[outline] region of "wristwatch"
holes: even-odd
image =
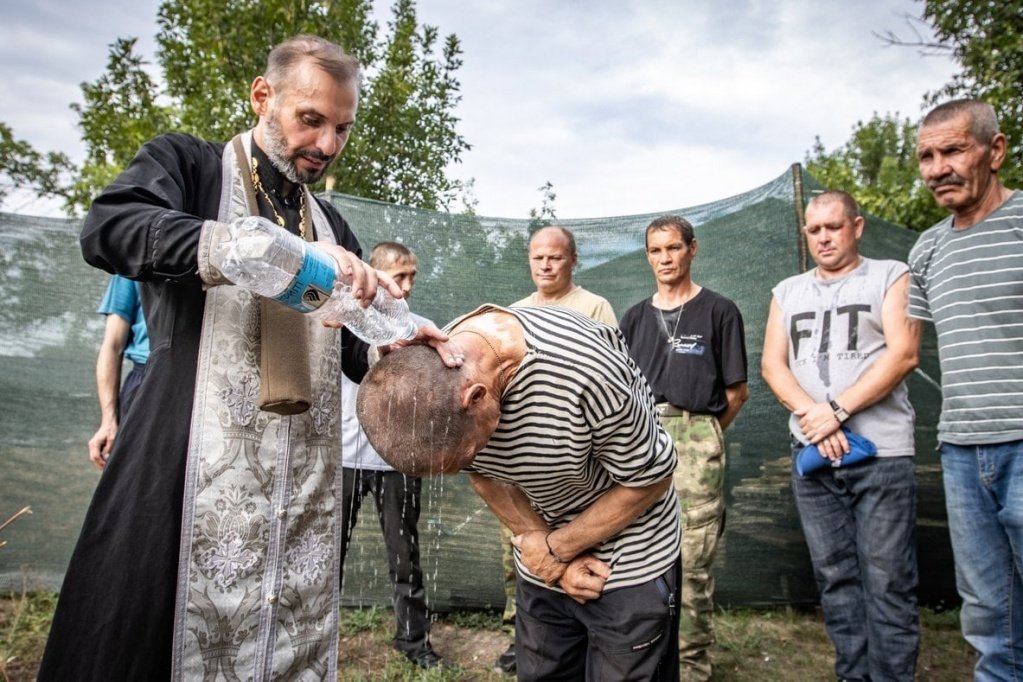
[[[841,424],[848,420],[850,416],[849,413],[834,400],[830,400],[830,405],[834,412],[835,417],[840,424]]]

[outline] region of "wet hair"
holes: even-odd
[[[856,201],[852,195],[845,191],[834,189],[828,189],[814,196],[807,204],[807,210],[812,206],[836,202],[841,204],[843,209],[844,215],[851,221],[855,221],[855,219],[861,215]]]
[[[398,349],[386,355],[370,369],[361,383],[356,404],[357,417],[370,443],[385,461],[398,471],[407,475],[423,476],[442,472],[446,456],[455,452],[477,423],[461,405],[460,390],[465,374],[463,369],[446,368],[437,351],[427,346],[417,345]]]
[[[999,124],[993,107],[985,102],[973,99],[960,99],[946,102],[932,109],[924,118],[921,124],[921,129],[930,125],[943,124],[964,114],[968,117],[970,134],[976,142],[985,146],[989,145],[994,137],[1000,133]]]
[[[307,59],[312,59],[318,67],[328,74],[339,84],[355,83],[357,90],[361,90],[362,82],[362,71],[359,62],[337,45],[317,36],[308,34],[299,34],[281,43],[272,49],[268,56],[266,70],[264,76],[265,80],[278,90],[286,88],[293,70]]]
[[[405,245],[394,241],[381,241],[374,246],[370,253],[369,262],[371,266],[376,269],[382,269],[385,265],[402,260],[409,260],[414,262],[416,258],[415,254]]]
[[[670,229],[677,231],[680,235],[687,246],[691,245],[695,238],[695,234],[694,229],[691,223],[683,217],[676,215],[667,215],[654,219],[647,227],[645,233],[645,246],[647,245],[649,236],[652,232]]]
[[[558,225],[551,225],[538,229],[530,238],[528,247],[531,247],[534,240],[541,231],[549,229],[558,231],[563,235],[567,242],[568,246],[568,253],[570,257],[575,258],[577,257],[577,249],[575,237],[573,233],[565,227]]]

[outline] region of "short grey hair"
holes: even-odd
[[[293,69],[307,59],[312,59],[318,67],[328,74],[340,85],[354,83],[358,92],[362,88],[362,70],[360,64],[356,58],[348,54],[339,46],[318,36],[307,34],[299,34],[279,44],[271,50],[268,56],[264,79],[278,90],[286,88]]]
[[[928,126],[945,123],[965,114],[969,120],[969,132],[975,141],[985,146],[989,145],[995,136],[1001,132],[994,108],[988,103],[974,99],[960,99],[946,102],[932,109],[924,118],[921,124],[921,129]]]

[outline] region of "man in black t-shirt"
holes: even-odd
[[[692,225],[680,216],[664,216],[653,221],[646,229],[646,254],[657,283],[657,293],[633,306],[623,315],[619,326],[628,343],[630,353],[652,388],[663,427],[673,437],[679,459],[673,480],[683,511],[683,558],[682,625],[679,642],[683,680],[708,680],[712,672],[708,649],[713,642],[713,577],[710,569],[723,528],[725,455],[722,432],[734,419],[747,398],[747,361],[742,317],[734,302],[691,281],[691,265],[698,249]]]

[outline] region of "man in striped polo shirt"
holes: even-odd
[[[550,225],[537,230],[531,237],[528,244],[528,258],[531,276],[537,291],[511,305],[517,307],[555,305],[571,309],[599,322],[617,327],[617,319],[610,303],[604,298],[574,283],[572,279],[573,271],[578,261],[578,253],[574,234],[566,228],[559,225]],[[503,624],[513,639],[512,643],[497,660],[495,668],[503,672],[513,674],[517,671],[514,648],[515,592],[517,573],[511,541],[512,531],[501,525],[502,564],[504,569],[506,601],[502,619]]]
[[[935,323],[942,376],[942,410],[938,428],[950,532],[956,565],[957,588],[963,600],[960,623],[965,638],[979,653],[974,675],[977,680],[1021,679],[1023,674],[1023,406],[1023,193],[1005,188],[997,176],[1006,156],[1007,143],[991,106],[976,100],[958,100],[939,105],[924,117],[918,134],[917,154],[921,175],[939,204],[952,214],[922,234],[910,254],[911,281],[909,315]]]
[[[436,352],[416,345],[389,353],[369,371],[362,384],[357,405],[358,418],[375,450],[397,470],[412,476],[469,471],[473,486],[502,522],[515,532],[517,574],[516,658],[518,679],[678,680],[678,620],[680,523],[678,503],[671,484],[676,457],[671,439],[658,422],[652,395],[617,330],[560,307],[504,308],[487,305],[449,324],[450,343],[464,358],[462,368],[447,370]]]

